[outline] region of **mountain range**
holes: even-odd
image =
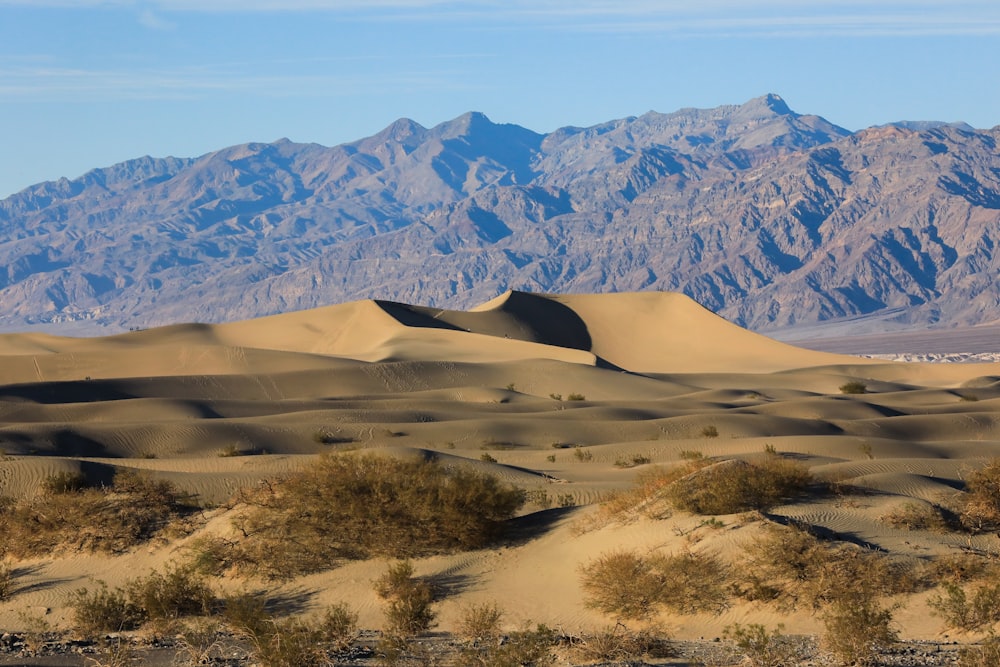
[[[775,94],[736,105],[645,114],[585,128],[566,127],[544,135],[472,112],[429,129],[404,118],[368,138],[332,147],[281,141],[233,146],[196,158],[139,158],[68,179],[38,184],[0,201],[0,329],[96,334],[177,322],[222,322],[361,299],[388,299],[454,309],[470,307],[511,289],[547,293],[681,291],[734,323],[762,332],[840,321],[857,331],[965,326],[1000,322],[1000,127],[985,130],[958,123],[902,122],[850,132],[818,116],[795,113]]]

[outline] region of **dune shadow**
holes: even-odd
[[[803,531],[824,542],[846,542],[874,552],[888,552],[885,548],[864,539],[852,531],[843,532],[834,530],[821,525],[811,523],[795,518],[773,513],[763,512],[763,516],[767,520],[780,525],[797,529]]]
[[[494,546],[519,546],[525,544],[541,537],[555,529],[557,525],[568,518],[579,508],[573,507],[559,507],[539,511],[509,520],[501,542]]]
[[[460,594],[468,590],[471,586],[473,582],[473,578],[468,575],[454,574],[437,574],[422,578],[430,584],[434,592],[434,596],[435,600],[439,600],[449,598]]]
[[[44,404],[88,403],[131,399],[136,397],[122,390],[117,381],[89,380],[83,380],[44,382],[10,385],[0,388],[0,400],[21,400]]]
[[[288,615],[301,614],[307,610],[312,600],[318,592],[314,590],[300,589],[277,594],[262,592],[251,596],[264,602],[264,611],[273,615]]]
[[[55,587],[59,585],[73,581],[73,578],[49,578],[24,585],[17,585],[18,580],[36,573],[42,569],[40,565],[30,565],[13,568],[10,573],[15,584],[7,594],[10,597],[44,590]]]

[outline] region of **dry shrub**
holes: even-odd
[[[1000,528],[1000,458],[993,459],[982,468],[970,474],[966,486],[966,492],[963,497],[960,518],[964,527],[973,532],[980,532]]]
[[[267,612],[263,596],[246,593],[227,599],[224,610],[224,618],[236,634],[249,642],[254,661],[264,667],[315,667],[330,664],[327,650],[342,651],[349,647],[358,636],[357,615],[342,604],[328,607],[321,618],[317,620],[296,618],[276,619]]]
[[[589,662],[594,662],[618,664],[633,664],[646,658],[656,658],[669,657],[672,653],[669,641],[664,635],[651,628],[632,630],[620,622],[593,633],[584,634],[572,644],[573,657]]]
[[[490,645],[498,643],[502,634],[500,623],[504,614],[495,603],[488,604],[474,605],[464,609],[458,623],[457,630],[460,637],[476,646],[483,645]]]
[[[742,663],[750,667],[784,667],[800,663],[801,657],[797,648],[790,638],[782,633],[784,627],[780,625],[770,633],[762,624],[752,624],[745,626],[735,624],[724,628],[724,636],[732,642],[737,650],[742,656]]]
[[[757,509],[766,509],[801,493],[811,483],[812,478],[807,469],[799,463],[774,456],[768,456],[761,461],[747,462],[740,460],[728,460],[708,465],[699,462],[685,475],[677,480],[665,490],[674,508],[698,514],[714,515],[734,513]]]
[[[13,590],[15,575],[14,568],[7,562],[0,562],[0,601],[7,599],[11,594]]]
[[[864,382],[858,381],[850,381],[839,387],[839,390],[844,394],[863,394],[867,393],[867,386]]]
[[[129,600],[124,590],[120,588],[110,590],[104,582],[97,582],[99,587],[95,591],[85,588],[77,589],[69,598],[68,604],[73,611],[74,625],[77,631],[85,635],[93,635],[101,632],[133,630],[141,625],[146,619],[144,611]]]
[[[378,596],[388,602],[385,611],[386,625],[385,632],[393,636],[405,638],[412,637],[427,631],[433,623],[435,614],[431,608],[434,598],[433,591],[429,584],[414,577],[412,564],[407,561],[403,561],[392,566],[373,583]]]
[[[877,663],[880,654],[898,640],[898,635],[892,628],[892,611],[880,606],[878,601],[862,593],[852,594],[835,599],[824,611],[823,620],[826,631],[822,641],[827,650],[844,665],[872,665]]]
[[[727,605],[724,583],[726,573],[721,563],[711,556],[687,552],[674,555],[655,554],[643,556],[634,551],[618,551],[604,554],[581,568],[581,579],[588,605],[607,614],[627,619],[647,619],[665,608],[678,613],[695,613],[701,611],[721,612]]]
[[[638,475],[632,488],[613,495],[604,502],[600,513],[594,522],[598,524],[613,520],[626,521],[638,516],[644,516],[656,519],[669,517],[674,509],[698,514],[715,515],[766,509],[800,494],[813,482],[810,473],[800,464],[771,454],[754,463],[735,459],[719,461],[705,458],[699,454],[686,452],[686,463],[672,468],[654,467]]]
[[[959,652],[959,658],[958,667],[995,667],[1000,664],[1000,637],[992,633],[979,645],[974,647],[964,648]]]
[[[948,529],[948,523],[940,508],[927,503],[908,502],[880,517],[879,521],[897,529],[914,530],[925,530],[945,533]]]
[[[216,555],[224,563],[280,579],[331,568],[343,560],[377,557],[406,557],[482,547],[494,542],[525,500],[525,492],[482,472],[447,469],[432,461],[403,461],[375,455],[326,455],[308,469],[277,482],[267,484],[243,497],[245,505],[233,523],[242,536],[238,543]]]
[[[217,598],[202,576],[196,573],[191,568],[168,565],[163,573],[155,571],[144,577],[129,580],[124,587],[109,589],[105,583],[99,581],[97,590],[82,588],[74,592],[69,599],[69,606],[73,609],[76,629],[86,634],[105,631],[118,631],[135,629],[147,621],[168,621],[187,616],[209,615]]]
[[[192,568],[168,564],[162,573],[154,571],[147,576],[129,581],[125,588],[127,597],[131,603],[142,610],[148,620],[171,620],[186,616],[200,616],[210,614],[216,599],[216,595],[203,576],[195,572]]]
[[[7,499],[0,514],[0,549],[16,558],[27,558],[63,550],[120,553],[149,539],[173,520],[193,509],[172,484],[132,471],[123,470],[116,474],[111,487],[102,489],[78,488],[67,479],[54,481],[40,494],[33,498],[14,501]]]
[[[453,663],[457,667],[547,667],[555,663],[555,657],[552,650],[558,639],[557,634],[545,625],[539,624],[533,629],[528,628],[507,634],[498,642],[494,644],[469,645],[462,648]]]
[[[805,607],[816,609],[835,601],[847,591],[855,591],[871,598],[912,591],[916,584],[912,569],[883,555],[851,545],[821,541],[807,532],[796,528],[772,526],[746,547],[744,560],[739,570],[742,576],[732,586],[741,597],[753,600],[776,601],[782,608],[791,609]]]

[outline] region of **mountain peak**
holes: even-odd
[[[738,115],[751,116],[777,116],[796,115],[779,95],[771,93],[750,100],[738,107]]]

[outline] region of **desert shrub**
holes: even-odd
[[[169,620],[187,616],[209,615],[216,600],[215,593],[202,576],[189,566],[167,565],[162,573],[154,571],[146,576],[129,581],[124,590],[130,603],[142,610],[145,617],[150,620]]]
[[[864,382],[858,381],[850,381],[839,387],[839,390],[844,394],[863,394],[867,393],[867,386]]]
[[[217,664],[225,661],[226,644],[221,640],[222,627],[218,619],[196,619],[192,622],[182,623],[179,627],[175,640],[175,653],[173,663],[179,667]]]
[[[941,586],[943,593],[935,596],[929,601],[929,605],[941,616],[950,627],[971,631],[1000,621],[1000,583],[982,583],[969,593],[955,582],[943,582]]]
[[[916,583],[910,567],[880,554],[841,543],[824,542],[805,531],[789,527],[770,526],[759,538],[747,545],[743,561],[738,569],[740,576],[733,584],[733,591],[749,600],[773,601],[788,609],[803,607],[816,609],[834,602],[847,591],[856,591],[870,598],[912,591]]]
[[[574,458],[581,462],[589,462],[593,460],[593,453],[587,449],[576,447],[574,450]]]
[[[504,636],[501,641],[494,644],[476,644],[463,647],[454,663],[456,667],[547,667],[556,663],[552,649],[558,638],[555,632],[544,625],[539,624],[533,629],[528,628],[510,633]]]
[[[735,624],[724,628],[724,636],[733,643],[736,649],[742,656],[742,663],[750,667],[784,667],[800,663],[800,658],[796,646],[787,636],[782,633],[783,626],[779,626],[770,632],[761,624],[751,624],[746,626]]]
[[[147,619],[144,611],[130,600],[122,588],[109,589],[104,582],[97,582],[99,587],[92,591],[87,588],[76,589],[67,602],[73,612],[74,626],[81,634],[90,635],[107,631],[125,631],[137,628]]]
[[[467,641],[476,644],[492,644],[498,642],[502,633],[500,625],[503,613],[494,602],[489,604],[473,605],[463,610],[457,628],[458,635]]]
[[[387,571],[373,583],[377,595],[387,602],[385,611],[386,633],[398,637],[412,637],[428,630],[433,622],[435,614],[431,608],[434,598],[432,589],[429,584],[414,577],[412,564],[405,560],[389,567]]]
[[[621,623],[590,633],[586,633],[573,643],[573,651],[574,657],[590,662],[621,664],[632,664],[647,657],[668,657],[671,653],[669,641],[664,637],[651,629],[632,630]]]
[[[172,521],[189,512],[192,508],[172,484],[131,471],[118,471],[111,487],[102,489],[82,488],[74,491],[61,482],[54,485],[65,489],[60,492],[44,493],[29,499],[5,502],[5,511],[0,512],[0,544],[7,553],[17,558],[25,558],[65,550],[119,553],[147,540]]]
[[[712,425],[709,425],[704,427],[701,431],[701,436],[708,438],[715,438],[719,436],[719,432],[716,426]]]
[[[567,400],[572,401],[583,401],[587,399],[583,394],[575,393],[571,393],[567,396]]]
[[[651,459],[648,457],[641,455],[633,455],[628,459],[621,457],[617,458],[614,463],[615,467],[624,468],[630,468],[650,463]]]
[[[7,599],[12,594],[15,578],[15,574],[14,569],[9,562],[0,562],[0,601]]]
[[[1000,457],[990,461],[982,468],[971,473],[968,478],[966,486],[966,492],[962,498],[960,516],[963,525],[968,529],[974,532],[978,532],[1000,528]]]
[[[404,557],[479,548],[498,539],[506,523],[525,502],[524,491],[500,481],[496,476],[474,471],[453,470],[429,461],[403,461],[375,455],[326,455],[307,470],[244,495],[244,508],[233,521],[242,538],[223,558],[231,564],[272,577],[288,577],[333,567],[343,560],[382,556]]]
[[[318,628],[325,642],[331,646],[333,650],[339,652],[347,650],[360,635],[358,624],[358,614],[342,603],[329,606],[323,613],[318,623]]]
[[[298,618],[276,619],[266,611],[266,600],[260,595],[245,593],[226,599],[222,617],[238,636],[249,642],[255,662],[266,667],[315,667],[328,664],[327,648],[340,652],[347,649],[358,636],[357,614],[341,604],[329,606],[320,618],[311,620]]]
[[[927,530],[941,532],[948,530],[948,523],[939,508],[933,505],[922,503],[908,502],[880,517],[879,521],[893,527],[908,530]]]
[[[958,667],[994,667],[1000,664],[1000,637],[992,633],[977,646],[960,649]]]
[[[79,491],[87,487],[87,482],[86,478],[82,473],[63,471],[49,476],[44,479],[41,484],[41,489],[44,494],[56,494],[71,493]]]
[[[484,452],[484,453],[480,455],[480,460],[484,462],[491,463],[496,463],[497,459],[488,453]]]
[[[823,621],[826,632],[823,638],[824,645],[829,652],[844,665],[868,665],[877,664],[878,655],[898,640],[898,635],[892,628],[892,610],[881,607],[877,600],[862,593],[837,598],[824,610]]]
[[[766,509],[803,492],[813,480],[807,469],[799,463],[776,457],[769,457],[758,462],[747,462],[735,459],[712,463],[704,460],[694,461],[680,471],[680,476],[665,487],[665,492],[674,508],[700,514],[727,514],[757,509]]]
[[[88,658],[88,664],[92,667],[128,667],[141,664],[142,660],[138,653],[126,637],[117,637],[104,640],[99,646],[94,657]]]
[[[634,551],[618,551],[604,554],[581,568],[581,583],[585,593],[587,605],[604,613],[626,619],[647,619],[665,607],[677,613],[694,613],[700,611],[721,611],[727,604],[724,586],[725,572],[720,562],[711,556],[687,552],[674,555],[654,554],[645,557]]]

